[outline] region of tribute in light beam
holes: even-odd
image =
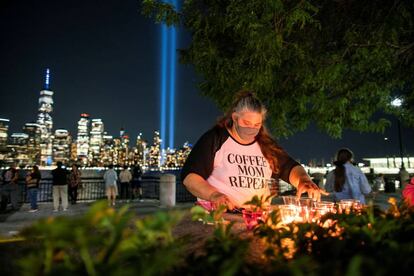
[[[166,25],[161,25],[161,44],[162,42],[161,51],[161,103],[160,126],[161,148],[162,151],[165,147],[166,123],[167,89],[167,53],[168,31]]]
[[[176,32],[174,27],[170,27],[170,35],[171,33],[170,40],[170,76],[170,90],[169,123],[169,146],[170,148],[174,148],[174,139],[175,123],[174,125],[175,119],[175,83],[176,73],[175,69],[176,63]],[[176,5],[175,1],[174,0],[174,5]]]
[[[176,31],[174,26],[168,27],[165,24],[161,26],[161,100],[160,137],[162,141],[161,144],[161,150],[165,149],[167,138],[167,123],[168,123],[168,148],[174,148],[175,123],[175,90],[176,68]],[[177,7],[177,0],[167,0],[163,1],[171,4],[175,7]],[[167,113],[169,115],[169,120],[167,121]],[[167,107],[169,112],[167,112]]]

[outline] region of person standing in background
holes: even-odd
[[[39,170],[38,166],[34,165],[31,172],[26,176],[26,181],[27,193],[31,208],[28,212],[34,212],[38,211],[37,199],[38,193],[39,184],[41,179],[41,174]]]
[[[142,201],[142,198],[143,194],[141,181],[142,179],[142,172],[141,168],[138,164],[134,167],[132,177],[132,199],[136,198],[138,195],[139,200]]]
[[[82,187],[81,186],[81,173],[77,166],[74,163],[72,166],[72,170],[69,176],[69,195],[71,202],[71,204],[76,204],[78,195],[78,188]]]
[[[107,198],[108,200],[108,206],[115,206],[116,196],[118,194],[117,187],[117,182],[118,178],[117,174],[113,168],[113,165],[109,165],[108,169],[103,176],[105,184]]]
[[[128,199],[129,197],[130,183],[132,179],[132,175],[127,166],[124,166],[124,169],[120,172],[119,177],[121,191],[120,196],[121,199]]]
[[[61,166],[63,166],[62,162],[58,161],[57,164],[57,168],[53,170],[52,169],[52,173],[53,183],[52,181],[53,189],[53,200],[54,212],[57,212],[59,209],[60,202],[59,202],[61,199],[63,211],[67,211],[68,205],[68,194],[67,175],[68,173],[66,169]]]
[[[13,210],[17,210],[19,209],[18,200],[18,195],[19,191],[18,186],[18,179],[19,177],[17,169],[15,164],[11,164],[10,168],[4,171],[2,177],[3,177],[2,198],[2,208],[6,209],[7,207],[7,203],[9,196],[11,202],[12,208]]]
[[[365,196],[371,192],[371,188],[366,177],[362,171],[357,167],[353,165],[353,155],[352,151],[346,148],[342,148],[337,152],[336,161],[333,163],[337,166],[334,170],[328,173],[325,187],[327,192],[332,192],[334,196],[337,201],[344,199],[355,199],[360,201],[360,203],[365,204]]]

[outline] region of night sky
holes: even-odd
[[[0,6],[0,29],[1,33],[0,54],[0,83],[1,99],[0,118],[10,119],[10,132],[20,132],[24,123],[36,120],[39,92],[43,88],[45,68],[51,68],[51,90],[55,91],[53,116],[54,128],[66,128],[76,137],[76,126],[80,114],[85,112],[91,114],[91,118],[99,118],[103,120],[107,132],[116,137],[123,126],[133,142],[140,131],[147,140],[152,141],[153,131],[160,129],[160,26],[143,17],[140,12],[140,1],[134,0],[26,0],[22,1],[2,0]],[[378,157],[388,155],[399,155],[396,120],[390,116],[393,126],[383,134],[363,134],[346,131],[341,140],[333,140],[312,126],[307,130],[280,142],[292,156],[304,162],[314,158],[329,161],[339,147],[345,146],[354,150],[357,159],[364,157]],[[221,113],[211,100],[202,96],[197,88],[197,78],[191,66],[177,65],[175,144],[177,148],[186,141],[194,143],[202,133],[212,126]],[[403,128],[403,143],[407,154],[414,155],[414,129]],[[188,41],[188,35],[181,31],[178,35],[178,47],[184,47]]]

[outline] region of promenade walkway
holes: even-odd
[[[43,218],[59,216],[78,216],[84,214],[95,201],[88,202],[80,202],[74,205],[70,205],[68,210],[66,211],[53,212],[52,202],[39,203],[39,211],[32,213],[28,212],[30,207],[27,203],[22,205],[18,211],[8,211],[0,214],[0,238],[9,238],[14,236],[25,227],[30,225],[36,221]],[[166,210],[161,208],[158,200],[149,199],[145,199],[142,201],[138,201],[128,202],[118,201],[116,208],[119,208],[125,204],[129,204],[131,210],[136,212],[138,217],[146,215],[159,211]],[[401,193],[398,191],[395,193],[378,193],[373,199],[375,204],[379,206],[383,209],[387,209],[389,205],[388,200],[390,197],[394,197],[399,201],[401,197]],[[180,209],[188,209],[192,207],[194,203],[188,202],[186,203],[178,203],[175,208]]]

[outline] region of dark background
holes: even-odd
[[[136,135],[141,131],[147,140],[152,141],[153,131],[159,130],[160,122],[160,26],[143,17],[140,12],[140,0],[58,0],[46,0],[6,1],[2,0],[0,6],[0,84],[1,102],[0,117],[10,119],[10,133],[20,131],[25,122],[36,121],[37,115],[39,91],[43,88],[45,68],[51,68],[51,90],[55,91],[53,116],[54,128],[68,129],[76,138],[76,128],[79,115],[85,112],[91,114],[91,118],[102,118],[107,133],[117,136],[122,126],[131,137],[131,142],[135,142]],[[363,134],[349,131],[345,131],[341,140],[334,140],[311,125],[307,130],[279,142],[295,157],[305,162],[313,159],[329,161],[339,147],[347,146],[354,151],[358,160],[364,157],[377,157],[399,155],[397,126],[395,118],[389,117],[393,125],[383,134]],[[216,119],[221,113],[210,99],[201,96],[197,88],[197,78],[191,66],[178,65],[177,71],[176,104],[175,146],[179,147],[186,141],[194,143],[203,132],[213,125]],[[414,155],[414,129],[403,128],[403,144],[407,154]],[[177,47],[184,47],[188,42],[188,36],[181,29],[178,33]]]

